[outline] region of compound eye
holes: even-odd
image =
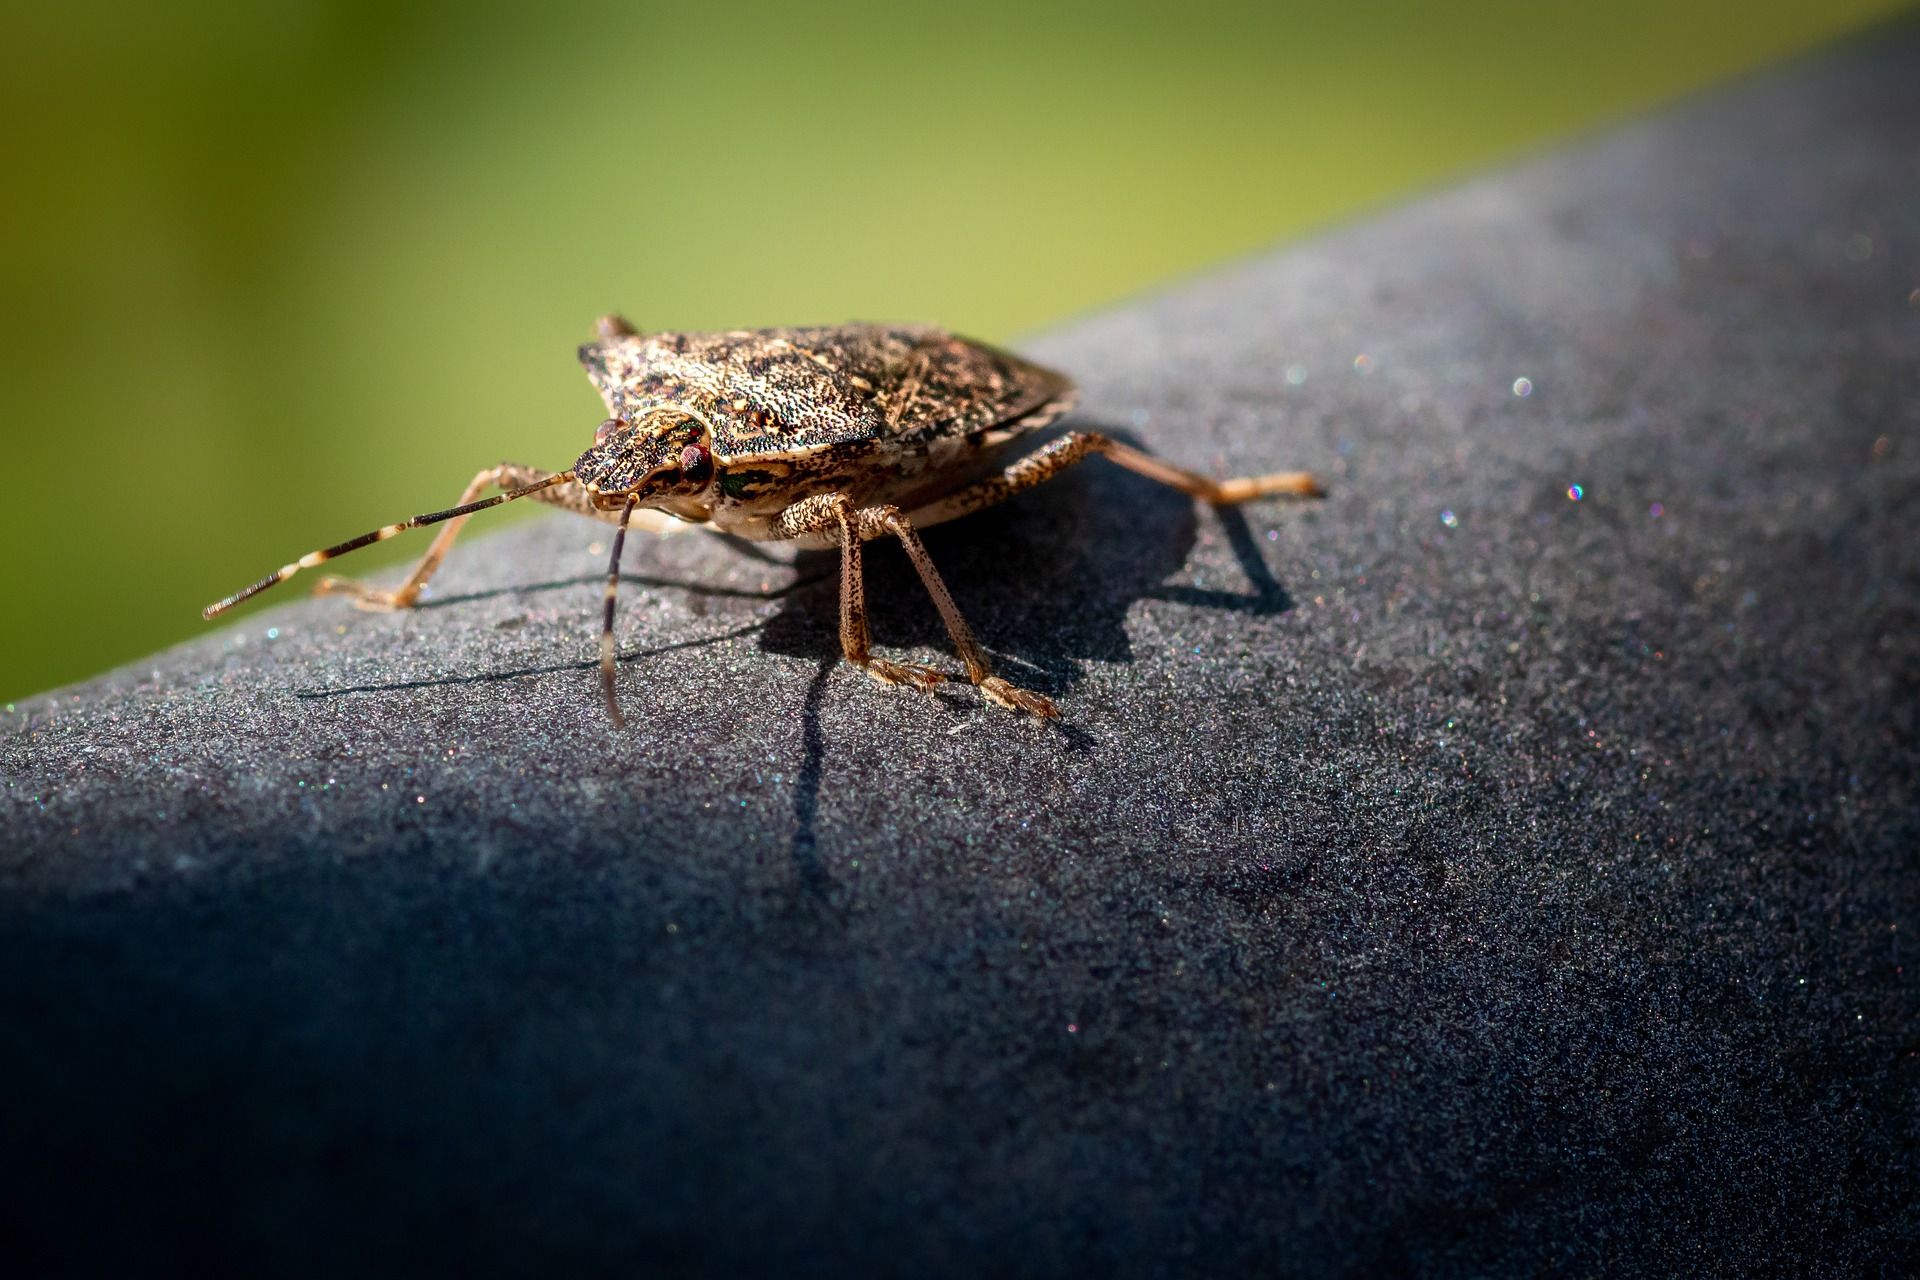
[[[604,445],[611,434],[625,424],[620,419],[610,418],[600,423],[595,432],[595,445]]]
[[[710,451],[700,444],[689,444],[681,451],[680,468],[683,475],[688,481],[698,484],[703,484],[711,478],[712,470]]]

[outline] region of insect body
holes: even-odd
[[[623,722],[614,687],[614,611],[621,549],[630,523],[694,522],[746,538],[842,549],[840,637],[845,658],[882,682],[929,689],[949,679],[948,673],[880,658],[870,651],[861,566],[862,542],[890,536],[902,543],[939,611],[969,680],[992,702],[1041,717],[1058,715],[1052,700],[995,676],[915,530],[997,503],[1096,453],[1150,478],[1216,504],[1271,494],[1318,495],[1314,477],[1297,471],[1219,481],[1177,468],[1095,432],[1069,432],[1012,461],[1008,445],[1051,423],[1071,407],[1075,391],[1066,377],[994,348],[937,329],[863,325],[644,336],[619,317],[606,317],[579,356],[611,415],[597,429],[593,445],[563,472],[506,463],[477,472],[455,507],[410,518],[305,556],[203,611],[212,617],[303,570],[417,526],[445,525],[403,584],[389,591],[326,576],[316,590],[353,596],[364,608],[395,609],[413,605],[470,514],[524,496],[617,525],[605,596],[600,663],[605,702],[616,726]]]

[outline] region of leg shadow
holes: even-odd
[[[327,699],[353,694],[408,691],[439,687],[484,684],[531,676],[598,669],[599,660],[594,658],[566,662],[477,673],[370,683],[313,690],[296,690],[293,696],[303,700]],[[616,661],[623,664],[679,650],[703,647],[751,634],[762,629],[763,624],[755,621],[720,633],[696,637],[618,654]]]
[[[1264,557],[1243,510],[1237,506],[1222,506],[1212,508],[1243,573],[1252,587],[1253,595],[1175,584],[1164,585],[1145,594],[1150,598],[1195,606],[1268,616],[1290,611],[1293,607],[1292,597],[1273,574]]]
[[[803,575],[785,586],[768,591],[707,583],[695,580],[629,573],[622,569],[622,585],[680,590],[696,597],[771,600],[811,585],[812,579]],[[505,586],[421,600],[414,608],[433,609],[514,595],[525,595],[572,587],[604,583],[607,575],[602,571],[530,584]],[[729,545],[755,549],[753,558],[784,568],[786,563],[774,558],[743,539],[727,537]]]
[[[803,757],[796,779],[793,800],[794,830],[790,853],[803,888],[812,897],[823,900],[832,884],[818,856],[816,830],[818,802],[825,750],[820,711],[827,683],[839,662],[838,655],[824,658],[807,691],[802,714]]]

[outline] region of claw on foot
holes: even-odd
[[[948,681],[949,677],[946,673],[924,666],[895,663],[884,659],[870,658],[864,668],[873,678],[887,684],[902,685],[928,691]]]
[[[978,686],[985,697],[997,705],[1012,710],[1024,711],[1042,719],[1051,719],[1059,717],[1059,710],[1052,700],[1040,694],[1013,686],[1000,677],[990,676],[979,682]]]
[[[416,601],[417,594],[375,589],[349,579],[329,575],[321,579],[314,587],[314,595],[344,595],[350,597],[357,608],[377,612],[390,612],[412,607]]]

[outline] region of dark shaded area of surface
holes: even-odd
[[[432,608],[390,617],[302,600],[5,716],[0,925],[0,1196],[10,1256],[163,1270],[696,1269],[832,1274],[1187,1273],[1893,1273],[1916,1247],[1916,755],[1920,686],[1920,38],[1909,24],[1550,158],[1076,325],[1031,347],[1085,380],[1083,420],[1125,430],[1174,459],[1233,472],[1309,464],[1334,482],[1327,502],[1211,513],[1098,465],[927,541],[985,640],[1068,713],[1044,730],[953,693],[918,699],[833,665],[831,560],[771,563],[697,536],[630,547],[622,679],[633,730],[605,727],[590,666],[605,530],[555,517],[460,548]],[[877,639],[940,662],[937,623],[894,552],[874,553]]]

